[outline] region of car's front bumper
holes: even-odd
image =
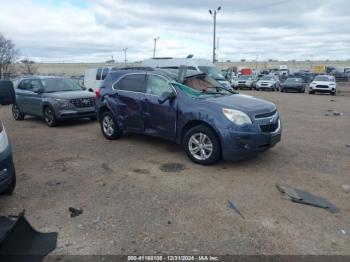
[[[310,85],[310,91],[322,93],[329,93],[336,92],[336,87],[326,87],[322,88],[316,87],[311,87]]]
[[[13,181],[15,178],[15,170],[12,158],[11,148],[9,144],[6,149],[2,152],[0,154],[0,193],[3,193],[9,186]]]
[[[276,145],[281,139],[282,129],[282,125],[280,119],[278,119],[278,128],[274,131],[269,133],[265,133],[261,131],[259,127],[257,127],[255,132],[239,132],[227,129],[221,132],[222,146],[222,153],[224,160],[237,160],[249,158],[257,156],[259,153],[263,152]],[[258,126],[259,124],[254,124]]]
[[[95,117],[96,115],[95,111],[95,107],[93,107],[89,108],[76,110],[72,109],[68,110],[61,110],[56,113],[56,117],[59,119],[69,119],[82,118]]]

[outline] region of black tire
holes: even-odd
[[[256,91],[260,91],[260,88],[256,88]]]
[[[194,127],[187,131],[184,137],[183,141],[183,145],[186,153],[189,158],[194,162],[198,164],[205,165],[211,165],[219,161],[221,157],[221,146],[218,138],[215,132],[209,127],[205,125],[200,125]],[[204,135],[203,140],[197,148],[201,147],[203,149],[199,149],[201,152],[197,151],[196,153],[191,153],[191,148],[193,144],[192,141],[199,141],[198,139],[192,140],[198,136],[201,137],[201,134]],[[204,145],[209,146],[211,145],[211,149],[203,147]],[[202,150],[204,150],[204,154],[202,155]],[[200,153],[200,156],[195,154]],[[203,159],[199,159],[203,157]],[[205,154],[208,153],[208,155]]]
[[[283,87],[280,91],[281,92],[283,93],[284,91]]]
[[[57,120],[55,115],[54,110],[51,106],[45,106],[43,110],[43,116],[46,123],[49,127],[55,127],[57,124]]]
[[[118,139],[122,137],[123,133],[123,131],[119,128],[114,116],[111,111],[107,111],[103,113],[100,118],[100,124],[101,130],[106,139],[113,140]]]
[[[335,92],[331,92],[331,95],[334,96],[337,94]]]
[[[12,105],[12,114],[15,120],[20,121],[24,119],[25,118],[25,114],[24,114],[21,112],[19,107],[17,103],[16,103]]]

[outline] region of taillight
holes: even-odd
[[[96,99],[97,98],[101,97],[100,96],[100,89],[97,89],[95,92]]]

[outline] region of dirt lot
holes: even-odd
[[[316,95],[245,91],[245,93],[265,98],[276,103],[283,119],[283,139],[276,147],[252,160],[235,163],[225,162],[209,167],[198,166],[188,160],[181,148],[169,142],[130,134],[118,141],[110,142],[103,138],[97,122],[83,121],[76,123],[65,123],[56,128],[48,128],[42,120],[30,118],[18,123],[11,118],[10,107],[0,107],[0,116],[12,141],[14,157],[18,176],[18,185],[14,196],[0,198],[0,214],[15,214],[24,209],[30,222],[41,231],[55,231],[59,232],[58,247],[54,254],[250,254],[350,254],[350,192],[346,185],[350,186],[350,148],[345,146],[350,144],[350,97],[340,96]],[[293,203],[281,198],[275,187],[275,183],[282,183],[308,191],[328,199],[341,209],[340,213],[332,214],[322,209]],[[160,165],[169,162],[183,163],[187,168],[179,173],[167,173],[160,171]],[[68,207],[83,208],[83,214],[74,218],[69,217]],[[233,201],[245,217],[245,220],[226,205],[228,200]],[[343,116],[334,116],[329,110],[344,112]]]

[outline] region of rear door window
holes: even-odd
[[[129,75],[125,76],[115,84],[114,88],[118,90],[121,90],[135,92],[145,92],[145,87],[146,75],[144,74],[131,74],[133,75]]]

